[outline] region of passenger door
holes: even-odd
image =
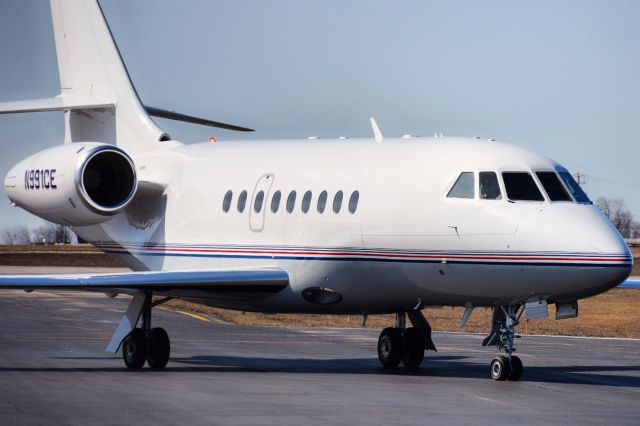
[[[274,174],[270,173],[266,173],[260,177],[254,189],[249,207],[250,211],[250,227],[253,232],[260,232],[264,227],[264,223],[267,206],[267,201],[269,197],[269,192],[274,179]]]

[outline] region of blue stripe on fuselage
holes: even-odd
[[[403,263],[412,263],[435,264],[442,263],[442,259],[408,259],[396,258],[352,257],[343,256],[337,257],[306,256],[268,255],[219,254],[203,253],[148,252],[144,251],[123,251],[105,250],[105,253],[112,254],[134,254],[140,256],[192,257],[195,258],[220,258],[243,259],[295,260],[332,261],[368,262]],[[629,267],[633,264],[629,262],[611,264],[601,263],[589,263],[585,262],[581,263],[557,262],[533,262],[511,261],[506,262],[498,261],[480,261],[466,260],[446,259],[446,264],[483,265],[514,266],[556,266],[578,267],[613,268]]]

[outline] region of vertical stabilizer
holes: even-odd
[[[97,0],[51,0],[51,9],[59,71],[62,97],[85,97],[97,99],[104,99],[112,103],[116,107],[77,109],[65,110],[65,142],[92,141],[106,142],[117,145],[132,153],[155,147],[168,137],[149,117],[138,97]]]
[[[146,152],[151,149],[166,148],[177,146],[179,142],[170,142],[170,137],[151,120],[150,115],[163,118],[236,131],[249,132],[254,131],[248,128],[143,105],[139,99],[97,0],[51,0],[51,9],[61,88],[61,95],[52,98],[23,100],[0,103],[0,114],[25,113],[44,111],[65,111],[65,143],[78,142],[103,142],[119,146],[131,154]]]

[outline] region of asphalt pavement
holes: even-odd
[[[153,325],[165,327],[172,341],[172,355],[166,371],[127,371],[120,356],[103,351],[128,302],[125,296],[109,299],[100,294],[84,293],[0,291],[0,424],[138,424],[285,425],[316,424],[346,425],[491,424],[638,424],[640,420],[640,340],[551,337],[527,337],[517,341],[518,353],[526,368],[521,382],[495,382],[489,379],[489,362],[498,351],[481,347],[482,335],[443,333],[433,333],[438,352],[428,352],[423,367],[412,372],[402,368],[389,372],[379,366],[376,355],[377,329],[295,329],[244,327],[225,324],[214,318],[198,318],[164,309],[154,309]]]

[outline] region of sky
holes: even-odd
[[[199,1],[145,0],[130,1],[102,0],[101,4],[137,91],[144,104],[257,129],[249,135],[156,118],[157,123],[175,139],[187,143],[206,141],[211,135],[220,139],[372,136],[368,117],[375,116],[385,136],[417,135],[480,136],[518,145],[554,159],[572,171],[586,175],[585,190],[594,201],[597,197],[623,198],[640,221],[640,1],[540,0],[534,2],[492,1],[426,1],[326,0],[319,2],[292,0],[259,0]],[[0,9],[0,102],[54,96],[60,92],[49,6],[47,0],[1,0]],[[64,130],[62,112],[0,115],[0,175],[4,176],[14,163],[42,149],[62,143]],[[42,220],[10,205],[4,193],[0,194],[0,229],[20,225],[37,226]]]

